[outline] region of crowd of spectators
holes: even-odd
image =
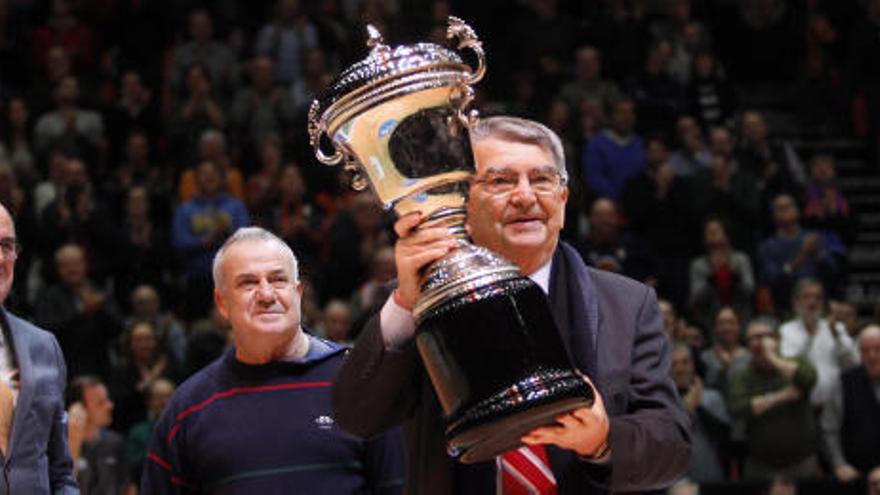
[[[138,479],[151,424],[176,384],[217,356],[229,344],[228,325],[212,308],[211,258],[224,239],[239,226],[262,225],[284,238],[299,256],[304,281],[303,314],[306,327],[335,340],[349,342],[394,275],[392,220],[370,192],[354,193],[344,170],[317,165],[306,138],[306,108],[341,68],[365,55],[365,24],[374,24],[392,44],[426,39],[443,44],[447,14],[466,18],[485,41],[489,62],[488,78],[477,86],[477,105],[484,114],[509,114],[542,120],[563,138],[570,178],[569,217],[563,237],[578,248],[588,264],[638,279],[657,288],[672,346],[672,375],[694,420],[695,456],[689,479],[710,484],[788,476],[863,483],[880,460],[880,334],[846,300],[847,253],[854,239],[855,215],[836,182],[836,158],[827,152],[805,157],[774,133],[761,109],[740,105],[736,88],[759,82],[792,89],[803,106],[802,124],[864,138],[873,167],[880,137],[880,1],[766,0],[701,2],[696,0],[461,2],[442,0],[279,0],[274,1],[0,0],[0,201],[16,218],[21,249],[10,307],[57,335],[88,421],[78,430],[76,455],[124,448],[131,472],[112,475],[122,485]],[[82,481],[99,476],[83,468]],[[113,437],[109,448],[92,444]]]

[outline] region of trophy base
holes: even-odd
[[[458,455],[458,461],[469,464],[486,461],[522,445],[520,438],[538,427],[556,424],[555,417],[581,407],[590,407],[593,402],[592,398],[580,397],[575,397],[536,407],[508,416],[495,422],[471,429],[453,437],[448,440],[448,448],[451,455]]]

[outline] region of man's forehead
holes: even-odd
[[[242,241],[229,247],[223,261],[223,270],[235,277],[248,274],[260,274],[291,271],[290,261],[280,248],[267,241]]]

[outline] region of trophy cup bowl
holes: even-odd
[[[521,445],[520,438],[534,428],[554,423],[556,416],[579,407],[591,407],[595,394],[579,370],[573,368],[563,345],[543,290],[505,259],[468,241],[465,227],[467,192],[475,168],[468,129],[477,123],[477,112],[466,110],[473,97],[472,87],[486,72],[483,49],[473,30],[458,18],[450,17],[447,37],[458,40],[457,50],[470,49],[476,68],[454,51],[428,42],[389,48],[375,29],[368,25],[370,55],[343,71],[309,109],[309,136],[318,161],[330,165],[342,163],[353,175],[354,189],[372,188],[386,209],[393,209],[399,216],[419,210],[424,218],[419,227],[447,227],[460,243],[457,248],[425,269],[421,282],[421,295],[415,307],[417,348],[444,413],[448,453],[464,463],[480,462]]]

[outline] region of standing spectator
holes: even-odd
[[[656,283],[657,269],[653,254],[641,238],[627,231],[623,231],[620,216],[614,203],[606,198],[599,198],[593,204],[589,213],[589,234],[577,247],[586,264],[596,268],[621,274],[645,283]]]
[[[575,80],[563,86],[559,95],[573,109],[578,109],[585,99],[594,99],[603,107],[609,107],[612,102],[619,97],[620,92],[616,84],[612,81],[602,78],[602,64],[600,51],[595,46],[585,45],[575,51]]]
[[[160,342],[156,330],[150,321],[142,320],[131,324],[121,338],[121,354],[119,362],[114,366],[110,376],[109,387],[115,404],[113,417],[114,429],[121,432],[126,432],[137,423],[147,418],[147,392],[154,383],[161,379],[176,380],[177,374],[173,360],[168,356]]]
[[[152,436],[153,429],[156,422],[176,389],[175,383],[163,378],[159,378],[151,383],[146,392],[147,400],[147,419],[136,424],[128,431],[126,442],[126,455],[129,466],[130,478],[134,480],[140,480],[148,454],[149,441]]]
[[[535,81],[539,87],[547,89],[547,96],[551,96],[558,91],[564,65],[570,61],[570,53],[575,34],[575,26],[574,19],[559,10],[559,0],[543,0],[523,3],[515,14],[512,28],[520,35],[509,38],[518,57],[514,62],[520,69],[533,73],[536,77]]]
[[[68,415],[69,419],[68,434],[70,448],[81,493],[85,495],[125,495],[131,487],[126,459],[124,438],[118,433],[109,429],[113,421],[114,402],[110,399],[107,388],[99,377],[92,375],[82,375],[74,378],[71,383],[71,402]]]
[[[762,201],[762,211],[766,211],[771,199],[783,193],[791,195],[797,198],[801,197],[802,187],[805,181],[803,168],[799,158],[788,143],[772,140],[765,120],[761,113],[752,110],[744,112],[741,119],[741,135],[742,139],[738,153],[738,165],[757,179]]]
[[[370,262],[369,277],[354,293],[349,303],[353,310],[353,319],[357,322],[353,326],[357,331],[363,326],[359,323],[360,318],[366,318],[386,300],[389,292],[389,284],[394,278],[396,274],[396,268],[393,247],[383,247],[376,252]]]
[[[204,72],[203,77],[213,83],[217,98],[224,100],[230,96],[238,83],[238,70],[234,54],[227,45],[213,39],[213,21],[208,11],[204,10],[196,10],[189,14],[188,25],[190,41],[176,47],[173,53],[171,63],[171,79],[172,87],[179,90],[190,77],[189,73],[192,66],[200,66]]]
[[[721,307],[729,306],[745,320],[750,320],[752,316],[753,298],[755,290],[755,280],[751,262],[745,253],[732,249],[726,227],[721,219],[712,216],[703,223],[703,242],[705,254],[692,260],[690,266],[690,306],[696,319],[706,328],[710,327],[711,319]]]
[[[686,177],[691,176],[701,170],[710,169],[712,162],[712,154],[705,142],[703,132],[694,117],[690,115],[684,115],[678,118],[676,125],[678,148],[669,158],[670,165],[677,176]]]
[[[816,230],[822,237],[826,248],[841,267],[845,265],[848,252],[848,247],[855,238],[855,221],[846,199],[836,182],[837,176],[834,157],[827,154],[819,154],[812,158],[810,165],[811,176],[806,189],[803,220],[806,227]]]
[[[6,106],[0,114],[0,160],[6,160],[14,169],[22,187],[29,190],[38,182],[39,174],[36,165],[35,151],[33,147],[33,135],[29,108],[24,98],[18,97],[9,98]]]
[[[244,148],[251,151],[248,156],[253,155],[257,144],[270,135],[285,136],[287,128],[293,124],[294,108],[286,92],[273,83],[273,63],[270,57],[265,55],[256,57],[250,61],[249,67],[250,83],[247,87],[240,89],[234,98],[230,112],[230,122],[240,133],[244,142]]]
[[[792,299],[796,317],[780,326],[781,343],[780,350],[783,357],[790,358],[802,358],[808,360],[817,371],[818,379],[811,395],[811,403],[818,409],[823,407],[829,400],[841,373],[858,363],[858,351],[843,325],[823,317],[822,313],[824,305],[822,285],[815,279],[803,278],[795,286]]]
[[[45,25],[35,29],[33,35],[32,47],[34,61],[37,66],[42,66],[48,52],[53,46],[61,46],[69,52],[76,68],[86,72],[94,68],[97,62],[96,42],[94,32],[89,26],[79,22],[73,10],[73,6],[69,0],[51,0],[50,15]]]
[[[346,347],[353,346],[352,323],[352,316],[351,309],[347,303],[338,299],[334,299],[327,303],[324,308],[320,330],[327,339]]]
[[[111,147],[111,160],[118,160],[123,151],[122,146],[126,139],[135,132],[143,133],[149,142],[157,142],[162,128],[158,106],[151,90],[145,86],[140,73],[134,70],[124,72],[120,79],[120,94],[115,106],[108,111],[105,118]]]
[[[668,66],[671,55],[671,43],[666,40],[656,40],[648,49],[643,69],[640,73],[628,79],[624,85],[624,89],[636,102],[639,118],[639,127],[645,134],[666,132],[673,127],[678,114],[682,112],[685,104],[683,88],[668,75]]]
[[[622,191],[627,179],[643,171],[646,166],[645,152],[642,138],[634,132],[636,117],[634,100],[625,97],[615,101],[612,105],[610,127],[590,140],[582,159],[583,176],[586,182],[586,187],[597,196],[617,200]]]
[[[198,146],[198,163],[209,161],[216,165],[221,175],[221,183],[225,192],[240,200],[245,200],[245,192],[243,174],[238,168],[233,166],[228,152],[226,139],[223,133],[215,129],[207,129],[199,135]],[[196,167],[186,169],[180,176],[178,190],[180,202],[186,202],[196,196],[198,188],[196,176],[197,174]]]
[[[759,247],[759,268],[762,281],[771,288],[774,302],[778,309],[785,308],[791,299],[791,290],[797,280],[804,277],[816,278],[821,281],[826,293],[834,295],[839,284],[837,265],[823,245],[822,239],[817,233],[803,230],[800,224],[800,213],[793,197],[786,195],[781,195],[773,199],[773,221],[776,227],[776,233],[762,241]]]
[[[686,270],[690,256],[695,253],[696,231],[694,227],[694,213],[691,206],[690,191],[685,179],[676,176],[670,166],[668,147],[660,136],[651,136],[646,141],[646,152],[647,166],[646,171],[630,178],[625,185],[621,199],[631,230],[647,242],[656,257],[658,265],[657,290],[678,307],[684,307],[687,299],[687,289],[688,283]]]
[[[755,248],[757,231],[756,224],[760,214],[760,200],[753,177],[741,170],[724,154],[714,153],[711,168],[698,171],[693,178],[693,201],[695,210],[706,216],[712,215],[721,218],[727,226],[731,245],[736,249],[752,257]]]
[[[113,301],[105,292],[91,282],[88,276],[88,268],[84,252],[78,245],[64,245],[54,254],[59,283],[46,287],[38,294],[34,311],[36,320],[56,335],[67,363],[67,368],[73,376],[80,374],[95,374],[99,376],[109,376],[110,367],[109,358],[110,344],[121,331],[121,319]]]
[[[318,47],[318,32],[302,8],[299,0],[277,0],[273,20],[262,27],[256,37],[255,46],[257,54],[269,56],[274,61],[275,73],[274,81],[287,87],[302,78],[303,61],[302,56],[310,49]]]
[[[98,200],[97,194],[87,173],[88,168],[82,160],[74,158],[66,161],[67,168],[65,184],[54,199],[43,211],[41,219],[42,232],[41,241],[45,259],[50,259],[57,249],[65,244],[78,244],[83,248],[91,267],[91,274],[97,281],[104,282],[110,273],[116,242],[113,220],[103,203]]]
[[[714,54],[708,50],[702,50],[694,56],[693,65],[694,79],[686,89],[687,103],[688,109],[698,117],[703,128],[708,128],[726,125],[731,118],[736,107],[735,90],[723,75]]]
[[[65,186],[59,192],[55,198],[43,211],[41,222],[43,230],[41,238],[45,259],[50,259],[56,250],[63,245],[71,243],[81,245],[90,263],[92,276],[97,280],[103,282],[110,273],[112,266],[112,258],[116,244],[116,230],[113,225],[113,220],[103,203],[96,197],[97,193],[87,172],[87,167],[83,161],[77,158],[67,160],[67,166]]]
[[[246,183],[246,190],[245,203],[249,211],[256,216],[260,216],[262,212],[277,195],[279,184],[279,177],[281,173],[283,160],[283,153],[281,139],[276,135],[272,134],[264,137],[260,142],[258,150],[259,166],[255,173],[251,174]],[[265,220],[261,218],[254,221],[263,227]]]
[[[848,335],[852,338],[855,339],[862,328],[862,323],[859,318],[858,311],[854,303],[844,300],[834,301],[836,300],[829,300],[829,319],[835,320],[844,326]]]
[[[116,299],[125,306],[133,289],[142,284],[148,284],[165,292],[174,267],[170,233],[165,223],[155,221],[151,214],[151,202],[146,188],[136,186],[129,189],[126,199],[123,218],[120,226],[117,230],[117,244],[119,251],[113,254],[115,265],[114,289]]]
[[[842,374],[839,381],[835,382],[828,401],[822,411],[821,422],[824,443],[836,478],[841,482],[851,482],[880,467],[880,425],[877,420],[880,416],[880,326],[870,325],[864,329],[857,339],[862,361],[861,366],[849,370]]]
[[[262,205],[262,208],[255,213],[266,227],[283,239],[298,253],[305,266],[311,266],[318,259],[326,228],[321,209],[308,198],[307,184],[303,179],[298,166],[288,163],[281,170],[275,186],[279,189],[274,198]]]
[[[721,452],[727,442],[731,422],[724,397],[719,391],[704,383],[696,373],[691,350],[687,344],[677,343],[672,347],[670,374],[689,414],[691,423],[692,453],[690,466],[687,475],[690,479],[700,483],[715,483],[724,481],[726,477]]]
[[[185,275],[184,311],[187,319],[192,319],[205,315],[210,306],[212,286],[211,279],[211,260],[219,247],[227,237],[238,228],[246,226],[249,222],[248,214],[242,202],[222,191],[221,173],[217,165],[210,161],[204,161],[196,168],[196,178],[198,193],[194,198],[180,205],[175,212],[173,228],[173,243],[182,264]]]
[[[311,48],[306,51],[303,56],[303,64],[302,77],[292,83],[289,92],[290,100],[292,107],[296,110],[298,114],[304,112],[315,98],[332,82],[332,74],[327,72],[327,68],[325,52],[320,48]]]
[[[379,249],[391,245],[391,237],[382,207],[375,195],[371,192],[364,191],[359,193],[341,214],[337,216],[326,235],[329,241],[325,242],[326,249],[322,273],[324,285],[320,287],[323,300],[333,297],[347,299],[364,280],[368,263]],[[293,226],[303,223],[293,218]]]
[[[715,314],[713,325],[713,335],[711,347],[702,351],[700,355],[700,361],[703,367],[706,385],[720,391],[727,397],[730,389],[730,384],[738,372],[745,368],[749,361],[749,352],[741,343],[741,318],[731,306],[722,306]]]
[[[744,419],[746,423],[748,453],[745,463],[745,478],[749,480],[767,480],[779,475],[798,478],[815,476],[817,466],[816,428],[814,414],[807,396],[816,381],[816,372],[806,359],[800,358],[793,359],[783,358],[779,353],[779,338],[773,328],[765,324],[753,325],[749,327],[747,334],[748,347],[752,357],[749,366],[734,377],[729,402],[732,415]]]
[[[127,200],[127,194],[132,187],[139,187],[144,188],[156,209],[151,211],[152,219],[159,221],[167,222],[170,217],[170,210],[171,206],[168,200],[172,194],[172,179],[170,171],[165,167],[154,162],[151,158],[151,145],[147,134],[139,130],[133,130],[125,139],[124,158],[115,168],[106,180],[104,187],[104,194],[108,204],[117,215],[122,216]]]
[[[46,160],[48,171],[46,179],[38,183],[34,186],[32,194],[33,200],[34,212],[41,221],[43,213],[47,206],[53,202],[59,196],[66,186],[68,179],[68,162],[70,158],[69,154],[60,149],[54,149],[49,154]]]
[[[173,361],[173,366],[179,371],[184,370],[186,363],[187,337],[180,323],[172,313],[163,310],[162,301],[158,292],[153,286],[145,284],[135,287],[130,296],[130,315],[126,322],[127,327],[137,321],[149,321],[156,332],[159,342]]]
[[[185,163],[191,163],[195,161],[196,151],[195,145],[204,132],[210,129],[223,129],[226,124],[226,117],[214,91],[212,83],[202,65],[195,64],[186,69],[186,92],[184,97],[173,111],[169,125],[169,136],[172,158]]]
[[[39,153],[47,153],[52,147],[61,146],[69,150],[83,154],[89,158],[96,159],[104,138],[104,122],[99,113],[78,107],[79,93],[79,81],[73,76],[65,76],[54,89],[55,108],[41,116],[37,121],[35,128],[35,136],[36,148]]]

